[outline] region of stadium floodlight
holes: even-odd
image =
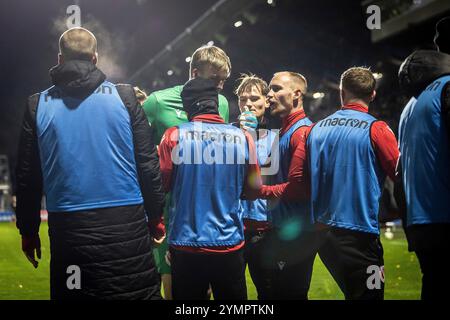
[[[240,19],[238,22],[237,20],[234,24],[235,27],[238,28],[242,26],[243,24],[243,23]]]
[[[185,60],[188,64],[191,60],[191,57],[189,56],[188,58],[187,56]]]
[[[316,99],[320,99],[324,97],[326,95],[322,92],[316,92],[313,94],[313,98]]]
[[[168,76],[172,76],[174,73],[174,71],[172,70],[168,70],[167,73]]]
[[[373,73],[374,78],[377,80],[381,79],[383,76],[383,74],[381,73]]]

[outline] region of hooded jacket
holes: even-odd
[[[218,91],[215,84],[212,80],[199,77],[190,80],[185,84],[181,93],[182,101],[184,111],[187,113],[189,121],[196,116],[207,114],[219,115],[218,108],[219,103],[218,100]]]
[[[29,98],[23,122],[17,170],[17,225],[23,237],[37,236],[39,230],[41,196],[45,188],[49,218],[48,222],[51,251],[50,282],[51,299],[160,299],[160,286],[153,260],[151,240],[146,220],[157,221],[161,218],[164,198],[161,181],[157,151],[152,139],[151,129],[144,113],[137,100],[132,87],[128,85],[115,85],[105,80],[105,76],[95,65],[88,61],[71,60],[52,68],[50,74],[54,86]],[[67,267],[75,264],[82,270],[81,289],[72,291],[67,286]]]
[[[450,75],[450,55],[441,52],[429,50],[419,50],[414,52],[404,60],[399,71],[399,79],[400,87],[409,95],[417,98],[425,88],[435,80],[446,75]],[[442,116],[447,125],[447,130],[450,139],[450,132],[449,128],[450,120],[450,83],[447,83],[443,89],[441,100]]]

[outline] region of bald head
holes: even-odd
[[[92,61],[96,64],[97,56],[97,41],[93,33],[86,29],[79,27],[75,27],[77,28],[72,28],[64,32],[61,36],[59,40],[60,57],[63,61],[74,60],[83,60]]]
[[[285,78],[292,90],[299,90],[304,94],[306,93],[307,87],[307,82],[306,78],[302,75],[298,73],[289,71],[281,71],[283,72],[278,72],[274,74],[274,76]]]

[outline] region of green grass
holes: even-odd
[[[42,300],[50,298],[49,270],[50,256],[50,252],[48,234],[48,225],[43,223],[40,230],[41,240],[42,259],[39,261],[39,265],[37,269],[34,268],[21,251],[21,239],[18,231],[13,223],[0,223],[0,299],[18,299],[23,300],[34,299],[38,299]]]
[[[32,299],[49,299],[49,268],[50,256],[49,252],[48,227],[46,223],[42,224],[40,232],[42,245],[42,256],[38,269],[34,269],[22,253],[19,233],[13,223],[0,223],[0,300],[15,299],[25,300]],[[407,251],[406,241],[402,231],[397,231],[393,240],[382,239],[385,252],[385,270],[386,276],[385,299],[420,299],[421,275],[416,255]],[[316,257],[309,298],[316,300],[338,300],[343,299],[343,295],[320,260]],[[248,298],[252,300],[256,299],[256,289],[247,273]]]

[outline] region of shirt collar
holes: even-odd
[[[353,110],[362,112],[367,113],[368,113],[368,107],[364,105],[357,103],[350,103],[343,106],[342,105],[342,110]]]
[[[220,123],[225,123],[224,121],[219,115],[215,114],[202,114],[192,118],[191,121],[198,122],[203,122]]]
[[[279,133],[282,135],[289,130],[292,126],[294,124],[298,121],[306,117],[306,115],[304,109],[302,109],[300,110],[295,112],[289,115],[284,119],[283,119],[281,132]]]

